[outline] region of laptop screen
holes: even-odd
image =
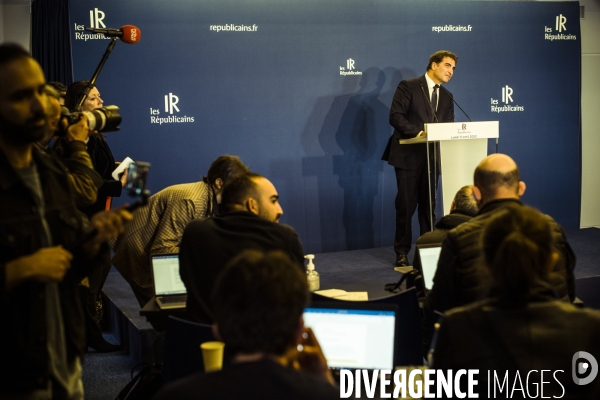
[[[186,288],[180,277],[179,270],[179,254],[164,254],[162,255],[152,255],[151,259],[155,289],[155,295],[159,296],[177,294],[186,294]]]
[[[433,284],[433,280],[437,267],[439,257],[441,250],[441,246],[418,246],[419,255],[421,263],[422,269],[422,274],[425,286],[426,289],[431,290]]]
[[[305,309],[303,317],[306,326],[311,328],[316,335],[330,368],[365,369],[394,369],[394,347],[396,320],[396,307],[392,305],[374,305],[370,303],[353,302],[353,306],[340,305],[336,301],[335,305],[313,305]]]

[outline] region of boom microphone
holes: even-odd
[[[123,25],[120,29],[108,28],[85,28],[85,30],[90,32],[102,34],[106,37],[114,37],[118,38],[122,41],[129,44],[134,44],[138,43],[141,38],[141,33],[140,29],[135,26],[131,25]]]

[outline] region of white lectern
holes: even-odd
[[[401,145],[417,143],[434,142],[440,142],[440,151],[442,182],[443,209],[444,215],[449,214],[452,201],[456,193],[461,187],[472,184],[474,170],[481,160],[487,156],[488,138],[499,138],[499,121],[483,121],[481,122],[461,122],[425,124],[426,136],[412,139],[400,140]],[[427,164],[431,174],[432,165]],[[432,195],[430,185],[430,201]],[[427,146],[428,152],[429,161],[429,146]]]

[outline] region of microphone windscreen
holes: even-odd
[[[135,26],[131,25],[125,25],[121,27],[121,29],[123,33],[121,37],[120,36],[121,41],[122,41],[129,44],[135,44],[139,42],[141,38],[141,30]]]

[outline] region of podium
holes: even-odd
[[[450,213],[450,206],[457,191],[464,186],[473,184],[473,174],[476,167],[487,155],[488,139],[492,138],[499,139],[499,121],[483,121],[481,122],[461,122],[424,124],[427,136],[410,139],[400,140],[401,145],[438,142],[440,151],[442,182],[443,211],[445,216]],[[427,158],[429,161],[429,146],[427,146]],[[432,167],[428,162],[430,176]],[[432,195],[430,186],[430,202]]]

